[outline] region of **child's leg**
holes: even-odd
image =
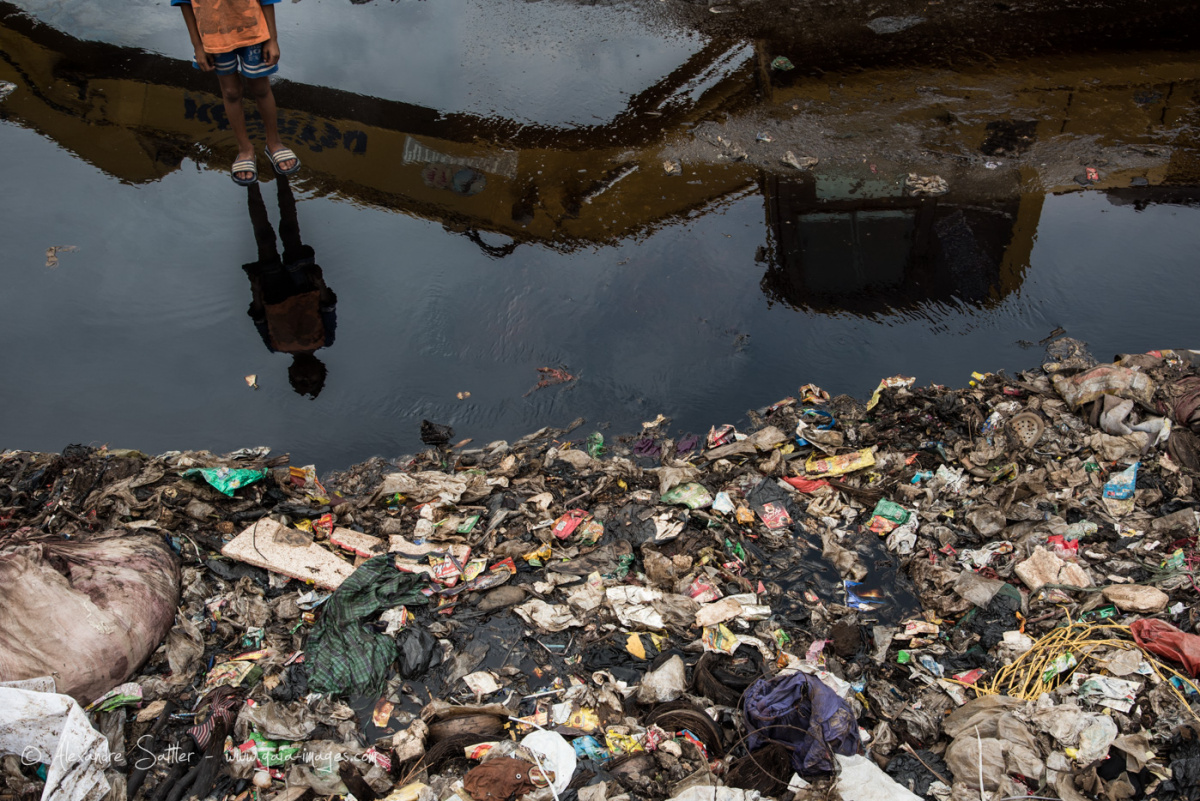
[[[279,135],[278,129],[277,108],[268,76],[259,77],[246,79],[250,92],[256,103],[260,115],[263,121],[267,147],[272,152],[279,150],[284,147]],[[291,169],[295,163],[295,159],[289,159],[279,164],[280,169],[285,171]]]
[[[244,109],[242,102],[243,95],[242,78],[238,73],[227,75],[218,75],[227,118],[237,140],[239,149],[237,160],[254,159],[254,150],[246,128]],[[250,173],[240,172],[237,177],[249,180],[254,176]]]

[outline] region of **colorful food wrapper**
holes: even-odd
[[[808,478],[834,477],[870,467],[876,464],[873,452],[869,447],[855,452],[835,456],[818,458],[815,453],[809,457],[805,464],[805,471]]]
[[[1077,665],[1077,661],[1073,653],[1067,652],[1058,655],[1042,673],[1041,678],[1043,683],[1048,683],[1056,676],[1071,669]]]
[[[265,768],[274,768],[282,766],[300,751],[300,746],[287,742],[281,742],[270,740],[253,731],[249,736],[249,740],[239,748],[244,752],[252,752],[255,756],[258,763]]]
[[[480,519],[481,516],[477,513],[466,518],[463,523],[458,526],[455,533],[462,534],[469,534],[474,528]]]
[[[377,766],[386,771],[390,772],[392,765],[392,760],[388,755],[379,751],[373,746],[362,753],[361,757],[365,760]]]
[[[229,497],[233,497],[236,490],[262,480],[268,474],[266,469],[242,469],[223,467],[218,468],[197,468],[184,471],[182,477],[193,477],[199,475],[209,484],[220,492]]]
[[[776,529],[785,528],[791,525],[792,520],[784,505],[777,502],[768,502],[763,504],[759,512],[764,524],[770,529]]]
[[[468,589],[475,591],[489,589],[502,585],[517,572],[514,560],[509,557],[491,566],[487,572],[480,575],[471,581]]]
[[[464,566],[463,575],[463,580],[468,582],[473,580],[483,573],[487,566],[487,562],[485,558],[476,558],[471,560]]]
[[[548,708],[543,707],[539,707],[533,714],[520,718],[516,722],[515,727],[518,733],[524,733],[532,730],[536,727],[545,727],[550,724],[550,712]]]
[[[540,547],[525,554],[523,554],[521,558],[534,567],[539,567],[543,565],[544,560],[548,560],[551,556],[552,551],[550,543],[544,543]]]
[[[691,598],[699,603],[708,603],[719,599],[724,596],[716,583],[704,576],[698,576],[688,588],[688,593]]]
[[[394,704],[385,698],[379,698],[375,705],[372,714],[372,722],[376,727],[383,728],[387,728],[394,706]]]
[[[600,541],[604,533],[604,523],[593,519],[585,522],[580,525],[576,531],[580,545],[593,545]]]
[[[433,571],[433,577],[435,581],[450,587],[454,586],[462,575],[462,571],[450,555],[440,556],[431,554],[428,558],[429,564]]]
[[[598,738],[589,735],[575,738],[572,743],[578,758],[582,760],[591,760],[600,765],[606,764],[612,759],[612,755]]]
[[[898,504],[886,499],[881,499],[874,509],[868,527],[872,531],[883,536],[907,522],[911,513]]]
[[[588,733],[595,732],[601,728],[601,722],[597,713],[594,709],[584,708],[575,708],[570,714],[565,721],[565,725],[574,729]]]
[[[1104,497],[1108,499],[1125,500],[1132,498],[1134,494],[1138,469],[1140,462],[1135,462],[1123,471],[1112,476],[1104,487]]]
[[[489,752],[499,744],[498,742],[485,742],[472,745],[469,745],[464,748],[464,755],[469,760],[476,761],[484,759]]]
[[[535,766],[529,769],[528,774],[529,779],[535,786],[543,788],[547,787],[555,781],[555,771],[548,770],[539,766]]]
[[[238,687],[247,676],[256,666],[253,661],[244,661],[232,660],[215,665],[206,676],[201,692],[205,692],[219,686],[227,685],[233,687]]]
[[[738,638],[723,624],[704,628],[702,635],[702,644],[705,651],[716,652],[731,654],[736,650],[739,644]]]
[[[583,509],[572,509],[565,513],[556,520],[552,530],[553,535],[560,540],[565,540],[578,528],[580,524],[591,518],[591,514]]]
[[[313,532],[326,540],[332,535],[335,525],[332,513],[326,513],[316,520],[313,524]]]
[[[733,425],[726,424],[724,425],[711,427],[707,437],[707,448],[713,448],[730,443],[734,440],[736,431]]]
[[[973,685],[987,673],[986,669],[977,668],[969,671],[953,675],[953,678],[957,681],[967,685]]]
[[[289,480],[296,487],[302,489],[310,500],[320,505],[329,504],[329,497],[327,492],[317,477],[314,464],[303,467],[289,466]]]
[[[692,482],[675,486],[662,495],[661,499],[663,503],[675,505],[684,505],[691,509],[702,509],[712,505],[714,498],[702,484]]]
[[[632,735],[615,731],[611,728],[605,731],[605,741],[608,749],[612,756],[616,757],[622,755],[644,751],[645,750],[641,743]]]

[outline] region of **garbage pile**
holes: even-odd
[[[1012,376],[976,373],[962,390],[888,377],[865,403],[809,385],[733,425],[672,437],[661,415],[635,435],[610,439],[576,424],[478,448],[426,422],[427,452],[392,463],[377,458],[326,478],[257,447],[221,456],[70,447],[61,454],[3,453],[0,472],[0,799],[301,799],[342,797],[368,801],[684,801],[982,799],[1200,799],[1200,645],[1196,580],[1200,461],[1200,352],[1156,351],[1098,364],[1080,342],[1055,340],[1042,367]]]

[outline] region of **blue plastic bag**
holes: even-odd
[[[1126,500],[1133,497],[1136,483],[1137,473],[1140,462],[1135,462],[1123,471],[1112,476],[1104,487],[1104,497],[1119,500]]]

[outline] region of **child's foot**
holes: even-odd
[[[256,181],[258,172],[249,170],[239,170],[233,173],[234,180],[240,184],[247,185]],[[238,152],[235,163],[246,162],[254,162],[255,156],[252,146],[250,149]]]
[[[289,175],[295,172],[299,167],[299,161],[294,152],[284,147],[282,143],[274,145],[267,144],[266,152],[274,167],[276,172],[281,175]]]

